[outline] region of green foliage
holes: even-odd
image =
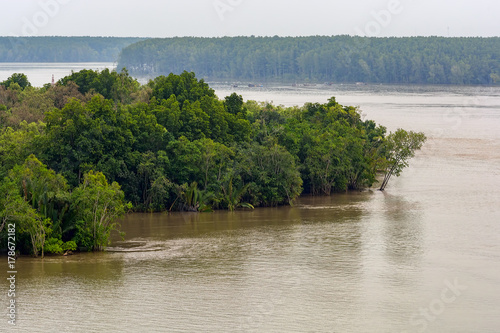
[[[11,87],[11,89],[15,83],[19,88],[23,90],[28,87],[31,87],[31,84],[28,79],[26,75],[21,73],[14,73],[6,80],[2,82],[0,82],[0,86],[1,84],[7,88]]]
[[[167,147],[167,151],[171,159],[170,166],[168,172],[171,176],[171,179],[174,183],[179,184],[190,183],[194,181],[198,182],[202,182],[203,176],[199,163],[202,159],[202,154],[200,150],[200,146],[184,137],[182,135],[180,138],[169,143]]]
[[[308,82],[351,82],[441,84],[494,84],[500,77],[500,38],[460,38],[426,37],[385,38],[353,37],[343,36],[275,37],[228,37],[218,38],[180,37],[144,40],[125,47],[120,54],[119,67],[128,67],[133,75],[165,75],[172,72],[179,74],[186,70],[192,71],[213,81],[220,80],[251,80],[265,82],[294,82],[301,80]]]
[[[200,212],[208,212],[212,211],[211,202],[213,197],[213,193],[205,190],[199,190],[197,182],[192,182],[189,186],[187,183],[177,187],[179,203],[179,208],[181,211]]]
[[[348,167],[347,162],[347,151],[344,139],[335,133],[328,132],[315,136],[311,136],[311,143],[306,152],[306,157],[304,161],[305,170],[309,177],[309,184],[311,187],[311,192],[315,194],[320,193],[329,195],[333,189],[342,189],[346,187],[346,180],[344,176],[345,170]]]
[[[159,151],[155,153],[149,151],[145,153],[141,154],[140,162],[137,169],[137,173],[139,181],[139,185],[142,190],[142,204],[140,205],[143,210],[150,211],[160,211],[168,209],[167,204],[170,193],[173,189],[173,184],[164,176],[169,165],[169,160],[164,151]]]
[[[32,123],[28,124],[26,121],[22,121],[17,130],[9,127],[2,129],[0,127],[0,179],[3,179],[7,174],[9,170],[13,168],[17,164],[22,164],[26,158],[37,150],[37,141],[41,139],[43,130],[45,126],[41,123],[39,124]]]
[[[41,250],[42,258],[44,254],[44,247],[46,235],[51,234],[54,227],[60,229],[64,215],[68,207],[65,192],[67,189],[66,181],[63,177],[48,169],[34,155],[30,155],[26,160],[22,166],[17,165],[13,169],[9,171],[8,177],[4,178],[5,184],[0,188],[1,192],[0,195],[5,196],[3,200],[4,208],[0,213],[4,223],[11,221],[15,221],[19,222],[18,232],[28,234],[31,242],[31,253],[36,257]]]
[[[391,176],[394,175],[398,177],[404,168],[408,166],[408,160],[414,156],[416,151],[421,149],[422,146],[426,140],[425,134],[420,132],[418,133],[411,131],[408,132],[402,129],[398,129],[397,131],[388,135],[384,146],[386,157],[386,162],[384,166],[385,176],[380,188],[380,190],[384,190]]]
[[[9,173],[10,178],[14,179],[22,190],[22,195],[25,201],[29,202],[31,206],[39,212],[44,218],[48,218],[55,222],[60,221],[65,211],[64,207],[67,206],[67,198],[65,194],[68,189],[67,183],[63,176],[57,174],[52,170],[50,170],[33,155],[30,155],[22,166],[15,166]]]
[[[50,231],[51,219],[45,219],[38,213],[33,209],[29,209],[20,221],[19,232],[28,234],[30,238],[32,247],[32,255],[36,258],[41,251],[41,257],[44,258],[44,247],[46,236]]]
[[[114,180],[121,168],[126,166],[123,160],[131,150],[134,140],[132,129],[128,127],[130,115],[124,112],[117,112],[112,102],[96,96],[86,104],[76,100],[71,100],[62,110],[56,109],[47,113],[46,119],[47,123],[47,134],[45,139],[51,143],[45,145],[44,153],[45,159],[50,161],[49,165],[56,170],[61,171],[73,186],[77,184],[86,170],[105,164],[108,168],[107,176]]]
[[[2,232],[4,227],[9,223],[20,221],[27,213],[30,209],[29,204],[21,197],[20,192],[15,180],[10,177],[5,177],[0,184],[0,232]]]
[[[62,254],[64,250],[63,249],[63,241],[59,239],[51,237],[45,242],[44,247],[44,252],[47,253],[58,254]]]
[[[76,218],[78,222],[78,239],[81,245],[85,246],[88,250],[101,251],[108,245],[111,231],[118,230],[119,225],[115,220],[126,212],[127,206],[124,200],[124,194],[117,183],[108,184],[105,176],[100,172],[94,172],[92,170],[84,174],[82,183],[73,191],[71,196],[72,202],[72,208],[76,213]]]
[[[102,72],[91,70],[82,70],[60,79],[59,84],[63,86],[68,86],[72,82],[77,85],[79,92],[84,95],[92,92],[101,94],[104,98],[113,100],[114,102],[128,103],[132,102],[132,95],[138,92],[139,84],[136,80],[129,76],[128,72],[124,67],[120,73],[105,68]]]
[[[201,212],[223,209],[249,208],[290,204],[303,192],[315,195],[328,195],[335,192],[369,187],[375,184],[378,170],[387,171],[382,189],[392,174],[398,175],[426,138],[421,134],[399,130],[385,138],[386,129],[370,120],[363,120],[357,108],[339,105],[333,97],[325,104],[314,103],[288,108],[250,101],[244,103],[241,96],[233,94],[220,101],[205,83],[190,73],[157,78],[142,87],[125,72],[99,72],[84,70],[63,79],[60,84],[39,89],[27,87],[23,90],[0,85],[0,116],[16,126],[0,127],[0,176],[4,179],[0,184],[0,233],[10,221],[19,224],[19,249],[30,254],[59,253],[73,249],[102,250],[108,245],[110,233],[120,227],[116,220],[128,210],[153,212],[171,210]]]
[[[238,207],[254,209],[254,206],[249,203],[243,202],[241,201],[243,196],[247,193],[250,184],[243,185],[241,184],[237,189],[233,185],[233,179],[231,178],[222,186],[223,196],[223,201],[227,206],[228,210],[233,211]]]
[[[217,190],[214,187],[215,184],[219,184],[222,180],[224,175],[228,173],[228,170],[233,163],[234,151],[221,143],[215,142],[210,139],[203,139],[195,142],[195,144],[198,148],[200,152],[200,159],[197,164],[199,168],[200,175],[203,181],[203,188],[205,189]]]
[[[64,242],[62,246],[62,250],[65,251],[75,251],[77,250],[77,246],[76,242],[72,241],[67,241],[69,242]]]
[[[167,76],[159,76],[149,82],[148,86],[152,88],[152,95],[158,100],[167,99],[173,95],[176,96],[176,100],[180,103],[181,107],[185,101],[194,102],[198,101],[205,96],[214,97],[215,95],[214,90],[210,88],[204,81],[203,79],[199,80],[195,79],[195,73],[184,71],[179,75],[170,74]]]
[[[224,101],[224,105],[227,111],[228,112],[234,115],[236,115],[244,119],[246,116],[246,109],[244,108],[244,104],[242,96],[235,93],[230,94],[232,95],[226,97]]]
[[[76,84],[71,81],[66,86],[58,85],[53,86],[50,84],[43,88],[36,88],[28,86],[23,91],[17,83],[10,84],[7,88],[0,84],[0,128],[7,127],[18,128],[20,123],[24,121],[28,123],[39,123],[43,121],[47,112],[55,108],[61,109],[71,98],[75,98],[85,102],[91,98],[91,94],[83,95],[79,92]]]
[[[302,180],[294,158],[285,148],[277,144],[267,146],[259,145],[254,143],[240,151],[235,169],[236,173],[244,184],[248,184],[248,201],[255,206],[274,206],[282,204],[291,204],[295,198],[299,196],[302,191]]]
[[[64,252],[71,251],[76,251],[78,247],[77,246],[76,242],[72,241],[64,242],[60,239],[52,237],[45,242],[44,247],[44,252],[46,253],[59,254],[63,254]]]

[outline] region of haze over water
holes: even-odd
[[[99,62],[95,63],[0,63],[0,82],[5,80],[14,73],[22,73],[26,75],[33,87],[42,87],[44,84],[51,83],[52,75],[54,75],[55,82],[64,77],[69,75],[73,72],[77,72],[83,69],[89,69],[102,71],[107,68],[111,70],[115,69],[116,66],[112,63],[106,62]]]
[[[214,87],[220,99],[234,91],[246,98],[289,106],[309,102],[326,102],[332,95],[343,105],[359,105],[367,119],[372,119],[394,131],[398,127],[425,132],[430,138],[400,177],[392,179],[384,193],[376,190],[338,194],[328,197],[303,197],[292,207],[269,208],[235,212],[152,214],[132,214],[122,220],[125,241],[115,237],[109,252],[40,259],[20,258],[18,263],[19,317],[15,331],[25,332],[295,332],[497,332],[500,327],[500,138],[500,87],[376,86],[337,85],[328,87],[229,88],[221,85]],[[6,294],[2,293],[0,303],[6,304]]]

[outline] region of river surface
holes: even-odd
[[[55,82],[64,77],[70,75],[72,71],[77,72],[83,69],[101,70],[101,71],[107,68],[111,70],[115,69],[116,64],[109,62],[81,63],[6,63],[0,62],[0,82],[4,81],[14,73],[22,73],[26,75],[32,86],[41,87],[45,84],[51,83],[53,74]]]
[[[17,332],[500,332],[500,88],[423,86],[366,86],[344,85],[308,87],[230,88],[226,85],[214,85],[219,97],[226,96],[234,90],[245,98],[289,106],[309,102],[325,102],[334,95],[341,104],[358,105],[366,116],[394,130],[399,127],[426,132],[429,139],[401,176],[391,180],[385,192],[375,190],[338,194],[328,197],[303,197],[292,207],[268,208],[234,212],[154,214],[132,214],[122,220],[125,240],[115,237],[108,252],[39,259],[18,258],[17,290],[18,322],[14,329],[7,326],[7,283],[0,295],[4,315],[0,327]]]

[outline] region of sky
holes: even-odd
[[[207,37],[226,36],[271,36],[354,35],[376,37],[401,36],[482,36],[486,37],[500,36],[500,1],[496,0],[303,0],[144,0],[137,1],[119,0],[0,0],[0,36],[87,36],[150,37],[199,36]]]

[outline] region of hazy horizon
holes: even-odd
[[[303,1],[225,0],[192,0],[188,2],[151,0],[130,3],[116,0],[99,1],[93,0],[27,0],[4,3],[0,15],[0,36],[65,36],[128,37],[161,38],[173,37],[276,36],[284,37],[352,35],[375,37],[412,37],[416,36],[469,37],[498,37],[500,33],[500,21],[495,17],[500,10],[500,3],[489,0],[480,0],[473,2],[465,0],[444,0],[438,3],[427,0],[417,2],[413,0],[360,0],[355,3],[339,1],[310,0],[306,5]]]
[[[36,37],[51,37],[74,38],[142,38],[146,39],[181,38],[224,38],[229,37],[233,38],[240,37],[271,38],[276,36],[280,38],[311,37],[333,37],[342,36],[357,37],[380,38],[430,38],[434,37],[443,38],[500,38],[500,35],[496,36],[449,36],[435,35],[399,36],[364,36],[340,34],[334,35],[321,35],[317,34],[315,35],[299,35],[295,36],[285,35],[241,35],[231,36],[227,35],[221,36],[196,36],[192,35],[159,37],[149,36],[125,36],[103,35],[52,35],[30,36],[16,36],[0,35],[0,37],[5,38]]]

